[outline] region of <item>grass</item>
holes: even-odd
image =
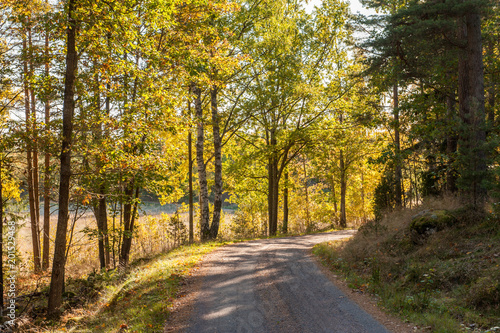
[[[368,223],[351,240],[318,244],[313,250],[316,255],[320,256],[324,264],[344,277],[351,288],[377,295],[383,307],[420,327],[421,331],[432,332],[500,332],[500,219],[493,213],[481,216],[472,214],[461,209],[459,205],[449,200],[429,202],[425,207],[409,210],[402,210],[388,214],[380,223]],[[424,209],[444,209],[460,213],[458,222],[417,242],[412,237],[409,227],[413,215]]]
[[[24,327],[24,331],[43,332],[132,332],[163,332],[163,327],[169,313],[169,308],[176,297],[180,282],[189,275],[191,270],[202,258],[206,254],[225,244],[221,242],[211,242],[182,246],[167,253],[158,255],[150,259],[137,260],[131,264],[129,269],[125,272],[113,271],[91,274],[85,279],[73,279],[68,281],[64,298],[65,302],[66,312],[60,320],[51,322],[41,318],[31,323],[30,327]]]
[[[94,315],[78,324],[79,328],[74,329],[75,332],[115,332],[122,328],[127,328],[129,332],[162,332],[165,321],[168,315],[168,309],[176,295],[181,280],[189,275],[192,268],[200,261],[203,256],[224,244],[212,242],[181,247],[157,258],[139,265],[134,268],[123,282],[108,286],[106,293],[99,304],[99,308]]]

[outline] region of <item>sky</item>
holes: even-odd
[[[360,0],[347,0],[350,4],[351,12],[355,14],[359,12],[359,13],[367,15],[374,14],[374,10],[371,9],[369,10],[363,7],[359,1]],[[318,6],[321,2],[321,0],[310,0],[306,7],[309,11],[313,11],[312,10],[315,5]]]
[[[358,0],[349,0],[352,13],[359,13],[367,15],[371,15],[375,14],[375,11],[372,9],[368,9],[364,8]]]

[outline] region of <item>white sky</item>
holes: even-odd
[[[347,0],[350,4],[351,12],[354,14],[358,13],[358,12],[362,14],[369,15],[375,14],[375,10],[369,9],[363,8],[363,7],[359,1],[360,0]],[[308,5],[307,3],[306,8],[310,13],[316,4],[317,7],[321,2],[321,0],[309,0]]]

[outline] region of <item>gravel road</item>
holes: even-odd
[[[309,332],[362,333],[385,333],[389,332],[386,328],[353,302],[344,294],[324,275],[311,258],[309,251],[314,244],[351,236],[353,231],[336,232],[285,238],[250,241],[227,246],[218,251],[217,262],[213,263],[204,274],[200,294],[196,299],[186,332],[192,333],[237,332],[273,332],[302,333]]]

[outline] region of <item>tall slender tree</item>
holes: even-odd
[[[463,44],[459,53],[458,82],[459,114],[463,125],[459,139],[459,154],[460,176],[459,183],[462,187],[464,202],[470,203],[477,208],[481,207],[485,200],[487,192],[484,183],[487,171],[486,130],[486,123],[484,82],[483,49],[481,31],[481,8],[477,2],[469,0],[461,0],[464,12],[459,15],[457,24],[459,41]]]
[[[69,0],[67,8],[66,59],[65,79],[64,88],[63,119],[62,142],[60,162],[59,208],[52,270],[48,304],[48,311],[49,315],[57,315],[62,302],[62,297],[64,286],[64,273],[66,261],[67,229],[68,226],[69,194],[71,174],[71,154],[73,130],[73,121],[75,106],[75,83],[78,65],[78,56],[76,47],[77,33],[79,23],[76,13],[76,9],[79,4],[78,0]]]
[[[33,157],[37,154],[34,147],[35,141],[34,134],[35,136],[36,118],[34,104],[34,98],[33,91],[30,87],[30,80],[32,76],[29,68],[31,51],[29,47],[31,43],[31,24],[29,18],[25,16],[23,28],[24,28],[22,45],[24,57],[23,61],[24,103],[25,109],[26,133],[27,137],[26,142],[26,160],[27,168],[26,172],[27,176],[29,203],[31,226],[33,253],[34,271],[38,273],[41,271],[41,256],[39,230],[39,211],[37,211],[37,204],[38,198],[36,195],[37,191],[35,187],[37,184],[37,174],[34,165],[37,159]]]
[[[45,271],[49,269],[50,234],[50,190],[51,186],[50,173],[50,159],[51,155],[49,150],[47,149],[44,154],[44,177],[43,190],[44,188],[43,197],[44,201],[43,234],[43,247],[42,270]],[[44,55],[45,59],[44,62],[45,78],[48,85],[44,101],[45,107],[44,112],[45,110],[45,131],[49,133],[50,127],[50,99],[49,95],[51,90],[50,83],[50,55],[49,42],[50,34],[48,26],[45,31]],[[48,0],[45,1],[46,5],[48,5]]]

